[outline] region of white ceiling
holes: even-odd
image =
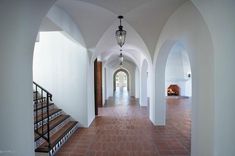
[[[119,54],[115,55],[117,54],[114,55],[111,57],[110,58],[107,62],[105,62],[104,66],[108,66],[110,68],[115,69],[119,67],[120,67],[120,65]],[[123,66],[124,66],[129,63],[129,64],[133,64],[131,65],[136,66],[135,62],[134,64],[132,58],[129,57],[125,55],[124,56]]]
[[[152,57],[153,57],[155,51],[155,47],[157,43],[161,31],[168,19],[177,8],[188,0],[57,0],[56,5],[68,13],[77,25],[82,34],[88,49],[97,49],[97,47],[102,47],[102,51],[97,51],[103,56],[108,51],[114,50],[109,48],[116,46],[116,42],[111,39],[110,43],[106,44],[110,38],[114,38],[114,33],[118,26],[117,15],[123,15],[125,20],[124,25],[124,29],[128,27],[127,35],[127,39],[128,47],[135,47],[135,49],[138,49],[135,54],[142,52],[149,55],[142,55]],[[130,51],[126,50],[127,54]],[[131,30],[132,32],[128,31]],[[106,38],[107,40],[103,39]]]
[[[46,17],[42,20],[41,24],[39,32],[40,30],[40,32],[49,31],[59,31],[63,30],[59,27],[47,17]]]
[[[131,10],[132,10],[140,6],[150,2],[157,1],[155,0],[80,0],[82,1],[91,3],[107,9],[114,13],[115,14],[120,14],[124,15],[125,14]]]

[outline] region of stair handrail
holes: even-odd
[[[33,81],[33,85],[35,85],[35,96],[34,102],[36,106],[36,127],[34,128],[36,133],[42,138],[48,142],[48,148],[51,148],[50,133],[50,128],[49,119],[50,121],[49,112],[49,104],[51,100],[52,102],[52,94],[37,83]],[[39,100],[41,103],[41,111],[39,112],[38,104]],[[39,92],[38,88],[39,88],[41,92],[40,93],[41,98],[38,98],[38,94]],[[46,116],[44,119],[44,112],[42,111],[46,108]],[[41,122],[43,122],[42,123],[41,127],[38,127],[38,122]],[[47,127],[46,132],[44,132],[44,125],[46,125]],[[38,113],[40,113],[41,119],[40,121],[39,121],[38,117],[39,119]],[[46,107],[44,107],[43,108],[43,103],[46,102]],[[46,93],[46,97],[44,99],[44,93]],[[44,121],[46,118],[47,122],[44,124]],[[41,133],[39,132],[39,128],[41,128]]]
[[[33,85],[34,84],[44,91],[45,92],[50,95],[50,99],[52,102],[52,94],[44,88],[37,83],[33,81]]]

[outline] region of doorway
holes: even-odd
[[[114,93],[119,92],[128,92],[129,90],[129,76],[128,71],[127,71],[124,69],[119,69],[114,73],[113,78],[113,89]]]
[[[103,106],[102,93],[102,62],[101,62],[96,59],[94,62],[94,87],[95,103],[95,115],[98,115],[98,107],[102,107]]]
[[[125,99],[127,100],[129,96],[129,86],[130,88],[129,79],[129,74],[127,70],[123,69],[119,69],[114,73],[113,78],[113,94],[115,99],[117,100],[117,99],[121,100]]]

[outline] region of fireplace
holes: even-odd
[[[176,84],[171,84],[167,89],[167,95],[170,96],[179,96],[180,94],[180,87]]]

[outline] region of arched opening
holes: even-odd
[[[172,96],[187,97],[191,97],[192,95],[192,79],[191,68],[187,52],[186,52],[184,47],[183,46],[179,44],[175,44],[172,48],[168,56],[165,69],[165,92],[166,96]]]
[[[157,101],[156,107],[156,111],[158,108],[157,120],[157,124],[161,125],[165,125],[166,127],[171,126],[183,139],[188,140],[188,143],[182,142],[180,137],[175,137],[181,146],[185,146],[185,151],[189,153],[191,152],[190,142],[191,140],[192,106],[191,94],[192,92],[192,78],[191,76],[192,74],[190,61],[188,56],[189,54],[185,47],[181,42],[172,40],[167,40],[162,46],[160,50],[161,54],[158,56],[156,64],[156,103]],[[188,74],[191,74],[189,79]]]
[[[88,70],[87,66],[89,63],[89,57],[80,33],[74,22],[70,19],[69,15],[59,8],[53,6],[43,20],[39,30],[37,40],[34,47],[33,64],[33,80],[37,84],[34,88],[34,92],[36,96],[34,100],[34,117],[35,151],[41,153],[45,147],[50,146],[44,151],[54,155],[59,150],[62,145],[57,143],[62,141],[62,139],[67,140],[66,134],[69,137],[74,133],[79,126],[86,127],[90,119],[87,120],[88,114],[86,111],[87,104],[85,108],[81,105],[88,103],[87,94]],[[56,143],[51,141],[52,136],[58,136]],[[56,17],[51,17],[53,11],[57,12]],[[60,18],[64,20],[56,20],[59,15],[64,15]],[[67,129],[63,133],[59,134],[63,129]],[[47,98],[48,92],[52,98]],[[52,127],[54,121],[59,121]],[[89,116],[93,116],[93,111]],[[88,111],[92,111],[93,107]]]
[[[166,63],[165,68],[165,95],[166,112],[167,116],[166,117],[166,126],[172,125],[174,129],[178,131],[182,138],[186,140],[191,141],[191,126],[192,118],[191,120],[192,108],[192,103],[191,99],[192,93],[192,75],[190,62],[187,51],[183,45],[178,42],[176,42],[172,47],[169,52]],[[183,142],[179,141],[181,145],[187,147],[185,148],[190,154],[191,147],[187,146],[187,144]],[[180,140],[180,138],[176,136],[176,140]],[[173,119],[175,120],[168,120]]]
[[[127,77],[126,73],[125,73],[121,71],[117,73],[115,77],[115,88],[114,86],[115,90],[116,91],[118,90],[116,89],[123,90],[127,90]]]
[[[129,74],[127,70],[123,69],[118,69],[113,75],[113,87],[114,95],[119,94],[128,94],[130,85],[129,82]]]

